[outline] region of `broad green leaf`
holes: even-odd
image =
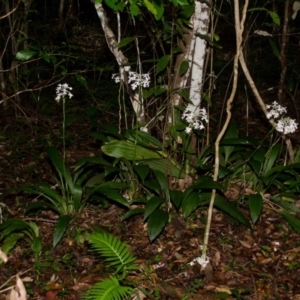
[[[261,213],[263,206],[263,199],[261,195],[259,194],[251,194],[253,195],[249,195],[248,200],[250,215],[253,223],[254,225],[257,221]]]
[[[42,238],[40,237],[34,237],[32,243],[32,249],[35,255],[36,260],[42,249]]]
[[[253,160],[254,159],[262,163],[263,164],[267,155],[268,150],[267,152],[267,150],[263,148],[258,148],[260,149],[256,150],[253,156]]]
[[[264,173],[268,172],[273,166],[277,159],[281,149],[281,145],[280,144],[276,144],[269,150],[266,156],[266,164],[264,168]]]
[[[295,170],[300,169],[300,163],[292,163],[294,164],[289,164],[287,167],[287,169],[290,169]]]
[[[213,34],[213,39],[217,41],[221,40],[220,39],[219,35],[215,34]]]
[[[148,175],[150,170],[149,166],[144,164],[140,164],[142,165],[133,165],[133,168],[136,173],[140,178],[142,181],[143,183],[144,181]]]
[[[100,183],[102,184],[97,187],[101,188],[100,187],[102,188],[117,189],[125,189],[129,188],[129,183],[120,182],[114,181],[107,181],[102,183]]]
[[[195,211],[201,203],[200,196],[199,192],[194,191],[189,194],[183,199],[181,207],[182,209],[182,214],[185,219],[187,219],[193,211]]]
[[[138,16],[139,14],[139,7],[134,3],[130,3],[130,13],[132,17]]]
[[[254,159],[250,159],[248,162],[249,165],[254,172],[256,176],[260,176],[260,172],[262,167],[262,163]]]
[[[274,55],[275,55],[276,58],[280,59],[280,52],[277,46],[274,41],[270,38],[268,39]]]
[[[16,244],[18,240],[22,239],[23,235],[18,233],[12,233],[6,238],[1,246],[1,251],[8,255],[12,249],[13,249]],[[3,262],[2,259],[0,259],[0,266]]]
[[[183,169],[182,171],[182,167],[177,164],[174,163],[171,159],[167,158],[161,158],[159,159],[154,159],[144,160],[138,163],[140,165],[147,165],[153,170],[157,170],[162,172],[167,175],[178,178],[184,178],[186,174],[185,173]]]
[[[164,70],[166,70],[164,69],[168,66],[170,59],[170,55],[166,55],[162,57],[161,57],[158,62],[156,66],[156,73],[158,73]]]
[[[54,205],[52,203],[42,202],[34,202],[36,203],[32,203],[26,206],[26,213],[30,212],[31,211],[47,210],[46,209],[52,210],[58,213],[60,213],[60,206],[59,209]]]
[[[216,197],[215,201],[214,202],[214,206],[226,213],[242,224],[251,229],[251,225],[248,220],[242,213],[241,211],[236,208],[238,207],[236,207],[229,202],[225,200],[221,197]]]
[[[220,165],[219,170],[219,179],[222,179],[227,176],[233,173],[233,171],[227,168]]]
[[[109,166],[112,164],[108,162],[108,161],[103,158],[99,156],[87,156],[89,157],[84,157],[79,160],[76,165],[74,170],[77,171],[81,168],[85,166],[87,164],[97,164],[105,166]]]
[[[154,3],[152,3],[148,0],[144,0],[144,3],[147,9],[154,15],[158,14],[157,13],[157,11],[153,4]]]
[[[134,208],[136,209],[131,209],[123,216],[122,220],[125,220],[131,217],[139,214],[143,214],[145,210],[142,208]]]
[[[272,11],[268,11],[268,12],[271,17],[273,21],[276,25],[280,26],[280,18],[277,13]]]
[[[53,240],[53,248],[57,245],[64,235],[65,232],[71,219],[72,218],[68,215],[62,215],[64,216],[60,216],[55,226]]]
[[[176,91],[184,100],[189,101],[189,94],[188,90],[183,88],[183,89]]]
[[[20,50],[22,51],[18,51],[16,55],[16,59],[21,61],[25,61],[28,60],[33,57],[36,53],[36,52],[29,50]]]
[[[126,207],[129,207],[129,205],[126,199],[117,191],[113,189],[100,187],[101,188],[97,188],[94,190],[104,195],[108,198]]]
[[[218,49],[222,49],[222,46],[212,40],[210,35],[204,34],[202,34],[198,32],[196,32],[195,35],[196,36],[204,40],[212,47],[214,47]]]
[[[104,171],[104,177],[106,177],[113,174],[118,174],[122,172],[122,170],[118,167],[106,167]]]
[[[195,184],[194,184],[190,187],[195,190],[205,190],[209,189],[210,190],[215,189],[224,190],[224,188],[221,183],[218,182],[213,180],[213,178],[209,176],[201,176],[203,177],[199,177]]]
[[[2,239],[11,234],[14,232],[19,232],[27,230],[28,228],[29,227],[27,222],[20,219],[8,219],[0,225],[0,230],[2,230],[1,235],[1,239]]]
[[[47,152],[49,157],[59,176],[65,180],[65,182],[70,190],[71,193],[73,193],[73,182],[72,178],[68,169],[60,158],[58,150],[54,147],[50,147]]]
[[[236,139],[238,138],[238,134],[239,132],[238,127],[236,123],[230,123],[226,131],[222,140],[231,139]],[[230,156],[234,149],[234,146],[223,146],[222,145],[221,150],[222,148],[225,154],[225,166]]]
[[[148,133],[139,130],[135,130],[131,129],[132,130],[127,130],[124,135],[129,141],[151,149],[156,150],[162,151],[163,149],[163,145],[155,138]]]
[[[36,223],[30,221],[26,223],[28,224],[28,225],[34,234],[35,237],[38,237],[39,235],[39,228]]]
[[[147,225],[148,235],[151,242],[160,234],[167,223],[169,218],[169,214],[166,212],[159,209],[157,209],[151,214],[148,220]]]
[[[276,165],[276,166],[270,169],[266,172],[264,173],[264,177],[270,177],[270,176],[275,174],[279,174],[288,169],[288,167],[286,166],[280,165]]]
[[[41,52],[40,55],[47,63],[50,63],[50,56],[46,53]]]
[[[256,146],[254,147],[258,146],[258,142],[256,139],[248,137],[244,138],[245,137],[239,137],[237,138],[230,138],[222,139],[220,143],[221,146]]]
[[[279,212],[283,217],[296,232],[300,233],[300,222],[299,218],[297,218],[294,216],[285,211],[279,211]]]
[[[271,17],[273,21],[276,25],[280,26],[280,19],[277,13],[276,13],[272,11],[270,11],[263,7],[255,7],[248,10],[249,11],[266,11]]]
[[[65,207],[65,201],[61,195],[57,194],[57,192],[45,184],[41,183],[37,188],[37,192],[35,193],[40,193],[47,199],[59,210],[63,210]]]
[[[151,179],[146,181],[145,180],[144,186],[154,191],[158,194],[159,194],[160,190],[160,186],[156,179]]]
[[[123,138],[122,135],[119,134],[119,129],[116,125],[108,124],[103,124],[99,126],[99,132],[104,134],[107,135],[114,137],[120,140],[124,139]]]
[[[74,185],[75,185],[79,186],[83,188],[85,184],[90,177],[93,172],[92,168],[88,167],[84,168],[82,168],[77,171],[74,176]],[[97,169],[99,169],[98,167]]]
[[[158,170],[153,170],[153,172],[156,178],[160,185],[161,189],[163,192],[165,196],[167,201],[171,200],[170,199],[169,188],[169,184],[166,174]]]
[[[76,184],[75,183],[73,190],[72,199],[72,203],[69,203],[70,206],[74,206],[73,207],[76,213],[77,212],[82,208],[83,208],[84,204],[82,197],[83,191],[82,187]]]
[[[166,93],[166,88],[162,87],[154,87],[154,92],[156,96],[158,96],[164,93],[165,91]]]
[[[119,49],[130,43],[135,40],[135,37],[125,37],[127,38],[123,38],[118,44],[118,47]]]
[[[105,174],[101,173],[101,174],[96,175],[91,178],[86,182],[85,186],[88,187],[94,187],[96,185],[101,184],[104,180],[105,178]]]
[[[154,0],[152,3],[156,11],[156,14],[154,15],[156,20],[160,20],[163,15],[164,11],[164,4],[162,0]]]
[[[157,158],[161,158],[161,156],[156,152],[135,144],[127,141],[120,141],[114,140],[113,142],[107,143],[101,147],[101,149],[106,155],[118,158],[125,158],[128,160],[143,160]]]
[[[109,136],[106,135],[106,134],[99,132],[95,132],[88,134],[95,139],[100,141],[103,142],[109,142],[110,140],[109,141]]]
[[[193,13],[194,13],[195,9],[195,2],[193,1],[191,2],[187,2],[187,5],[183,5],[181,11],[180,9],[179,15],[182,19],[189,20]],[[178,0],[174,0],[176,1]]]
[[[189,64],[188,61],[182,61],[180,65],[179,72],[180,76],[182,76],[186,73],[189,68]]]
[[[78,74],[75,75],[77,80],[82,86],[87,87],[87,83],[85,78],[82,76]]]
[[[144,221],[158,208],[164,203],[164,200],[162,198],[158,197],[152,197],[147,203],[145,209],[144,217]]]
[[[109,8],[110,7],[112,10],[117,11],[118,11],[118,8],[116,4],[116,1],[112,0],[105,0],[105,2]]]
[[[177,209],[178,211],[181,206],[181,205],[183,198],[183,192],[178,190],[170,190],[169,193],[170,193],[170,197],[171,201],[174,205],[176,209],[176,211]]]
[[[170,0],[170,2],[171,2],[176,6],[180,5],[181,6],[187,5],[190,4],[186,1],[188,0]]]
[[[144,204],[146,205],[148,201],[148,199],[143,197],[136,197],[132,200],[132,204]]]
[[[289,213],[300,213],[300,209],[294,204],[288,201],[286,201],[277,197],[271,197],[272,202],[273,201]]]

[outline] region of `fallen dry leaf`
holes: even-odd
[[[12,288],[9,299],[12,300],[25,300],[27,299],[25,286],[24,285],[22,281],[19,276],[20,275],[16,275],[16,284],[14,288]]]
[[[46,294],[46,300],[56,300],[57,299],[56,294],[52,291],[48,291]]]
[[[231,291],[230,288],[224,285],[220,285],[216,287],[215,288],[215,292],[218,293],[226,293],[230,295],[231,295]]]
[[[240,244],[244,247],[249,249],[253,248],[252,247],[249,243],[245,241],[239,240]]]
[[[2,259],[5,264],[8,260],[8,258],[6,254],[2,251],[1,250],[0,248],[0,259]]]

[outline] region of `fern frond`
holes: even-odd
[[[112,277],[104,280],[92,286],[90,290],[86,292],[82,299],[85,300],[116,300],[129,299],[129,298],[134,292],[134,290],[130,287],[125,286],[121,286],[117,278],[112,276]]]
[[[115,268],[117,273],[126,269],[136,269],[134,265],[132,264],[136,259],[132,253],[129,250],[127,245],[119,240],[118,238],[104,231],[102,232],[97,232],[92,234],[88,234],[88,239],[92,245],[104,258],[110,265],[110,266]]]

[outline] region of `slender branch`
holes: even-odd
[[[17,9],[19,5],[20,1],[19,0],[15,8],[8,12],[3,16],[0,17],[0,19],[3,19],[7,17],[11,14],[15,12]]]
[[[267,110],[264,102],[260,95],[258,90],[251,76],[247,66],[244,58],[243,53],[241,53],[239,58],[242,69],[247,80],[261,108],[265,115],[267,115]],[[287,146],[287,149],[290,159],[291,162],[294,162],[294,154],[290,138],[282,134],[281,136],[282,138],[285,142]],[[273,128],[277,127],[276,126],[276,122],[272,119],[268,119]]]
[[[283,103],[283,99],[284,93],[283,95],[284,89],[284,84],[286,73],[287,68],[286,59],[286,48],[288,41],[288,31],[289,11],[290,0],[285,0],[285,1],[284,22],[283,27],[280,57],[281,67],[281,71],[279,83],[278,96],[278,101],[281,105]]]
[[[227,101],[227,105],[226,109],[227,115],[225,122],[216,140],[215,145],[215,160],[214,175],[213,177],[214,181],[217,181],[219,176],[219,145],[222,138],[229,124],[231,117],[231,109],[234,98],[236,92],[238,79],[238,63],[242,48],[241,46],[242,42],[242,36],[244,28],[244,23],[246,18],[246,14],[249,0],[246,0],[243,8],[242,15],[242,19],[240,22],[239,9],[239,0],[235,0],[234,3],[235,27],[236,33],[236,54],[234,59],[233,74],[233,84],[231,93],[229,98]],[[208,244],[211,224],[212,218],[213,208],[216,195],[216,191],[215,188],[212,192],[210,203],[208,211],[207,222],[205,230],[203,245],[202,254],[201,258],[205,261],[207,261],[207,255],[206,255]]]

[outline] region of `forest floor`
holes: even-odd
[[[3,219],[12,218],[19,218],[36,222],[40,230],[43,246],[39,259],[35,261],[30,244],[23,240],[18,242],[9,255],[9,262],[1,265],[0,280],[1,290],[14,284],[14,277],[18,272],[25,283],[30,299],[43,299],[47,300],[64,299],[81,299],[81,295],[93,284],[109,276],[109,272],[100,256],[93,252],[89,244],[84,240],[85,232],[91,232],[94,226],[98,226],[115,235],[128,244],[136,257],[141,270],[129,277],[140,288],[144,288],[149,294],[146,299],[258,299],[300,299],[300,235],[292,231],[285,221],[273,210],[270,203],[265,203],[262,215],[254,228],[253,232],[221,212],[214,211],[208,251],[210,263],[204,271],[198,265],[190,266],[190,262],[201,255],[201,245],[203,241],[205,211],[198,210],[185,222],[180,215],[175,214],[161,235],[153,243],[149,242],[145,225],[141,217],[135,217],[123,222],[122,217],[126,211],[121,208],[104,202],[97,205],[88,205],[80,216],[71,224],[67,234],[56,247],[52,248],[53,231],[57,216],[52,211],[46,211],[34,216],[25,215],[25,208],[35,198],[15,192],[23,184],[49,180],[50,167],[45,152],[47,144],[56,143],[48,137],[46,127],[44,133],[36,133],[33,125],[28,124],[28,120],[20,121],[3,129],[0,159],[1,172],[0,186],[2,214]],[[81,157],[100,154],[99,147],[88,135],[80,126],[72,128],[72,145],[67,148],[67,160],[71,166]],[[229,193],[244,193],[238,185],[232,185]],[[7,299],[5,293],[0,295],[0,299]]]

